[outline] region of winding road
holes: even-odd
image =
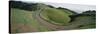
[[[55,25],[51,23],[48,22],[41,17],[40,14],[42,11],[42,9],[36,11],[35,12],[34,16],[36,20],[37,20],[40,25],[42,25],[50,30],[58,31],[59,30],[67,30],[74,29],[78,29],[76,28],[80,26],[78,25],[82,25],[86,23],[70,23],[69,25],[65,26]]]
[[[56,30],[54,31],[63,30],[67,30],[74,29],[80,25],[82,24],[78,23],[74,23],[70,25],[66,26],[62,26],[53,24],[46,21],[40,16],[40,13],[43,11],[38,10],[40,11],[36,11],[34,17],[35,15],[35,19],[39,22],[39,24],[44,26],[51,30]]]
[[[55,25],[44,20],[40,15],[40,13],[43,11],[36,11],[34,17],[35,15],[35,17],[40,24],[45,26],[46,27],[51,30],[63,30],[65,26],[61,26]]]

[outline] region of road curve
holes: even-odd
[[[84,24],[82,23],[83,24],[77,23],[70,23],[69,25],[65,26],[56,25],[48,22],[45,20],[43,20],[45,19],[41,17],[40,12],[41,14],[43,7],[42,9],[35,11],[34,18],[35,16],[35,18],[39,23],[39,24],[44,26],[51,30],[57,30],[55,31],[60,30],[65,30],[74,29],[78,27],[78,26]],[[41,5],[40,4],[40,6],[41,6]]]
[[[40,13],[43,11],[36,11],[35,13],[35,17],[39,23],[52,30],[63,30],[65,26],[61,26],[55,25],[46,21],[42,18],[41,19]]]

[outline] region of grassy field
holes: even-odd
[[[91,12],[87,11],[82,13],[77,13],[72,10],[66,8],[60,7],[62,8],[50,6],[45,4],[40,3],[32,4],[30,6],[30,2],[29,4],[24,3],[20,4],[18,1],[18,3],[14,3],[14,5],[11,4],[12,8],[11,6],[10,17],[10,24],[8,24],[12,27],[10,28],[11,30],[10,29],[11,33],[20,33],[35,32],[40,32],[55,31],[66,30],[81,29],[96,28],[96,16],[95,11]]]
[[[44,15],[44,19],[48,20],[49,21],[54,21],[52,23],[60,25],[64,25],[68,24],[68,23],[70,20],[69,14],[70,15],[72,14],[66,13],[62,10],[60,10],[52,8],[46,8],[48,9],[44,9],[41,13],[43,17]]]
[[[31,11],[28,11],[17,9],[12,8],[11,11],[11,32],[30,32],[34,31],[32,32],[39,31],[48,31],[48,29],[47,28],[40,25],[39,24],[34,18],[32,14],[35,12]]]
[[[53,31],[51,30],[46,27],[42,25],[34,18],[34,13],[36,12],[32,11],[27,11],[13,8],[11,10],[11,18],[10,16],[11,20],[10,19],[11,23],[11,32],[13,33],[26,32],[39,32],[37,31],[41,32],[48,31]],[[80,29],[91,28],[95,28],[96,27],[95,20],[96,19],[92,19],[95,17],[89,16],[80,16],[76,17],[73,21],[69,23],[69,21],[72,19],[68,16],[73,14],[68,14],[71,12],[67,13],[62,10],[60,10],[52,8],[48,8],[42,11],[41,12],[42,15],[44,19],[51,23],[58,25],[65,25],[69,24],[70,26],[70,24],[74,26],[72,27],[76,26],[73,24],[81,24],[78,26],[74,28]],[[49,24],[48,23],[48,25],[49,25]]]
[[[75,28],[80,29],[84,29],[91,28],[95,28],[96,27],[96,23],[94,22],[96,22],[94,18],[93,20],[94,17],[90,16],[80,16],[76,17],[71,23],[73,24],[71,25],[76,24],[81,24]]]
[[[73,13],[67,10],[62,9],[58,9],[64,12],[68,15],[73,15]]]

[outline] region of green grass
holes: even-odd
[[[35,12],[29,11],[28,11],[17,9],[12,8],[11,11],[11,28],[12,32],[26,32],[30,31],[28,32],[32,31],[30,32],[35,31],[48,31],[46,27],[44,27],[38,23],[36,19],[34,19],[33,14]],[[24,29],[20,28],[23,27]],[[25,28],[27,30],[24,30]],[[28,27],[30,28],[27,28]]]
[[[84,29],[91,28],[95,28],[96,26],[95,18],[94,20],[92,16],[78,16],[80,17],[76,17],[75,20],[74,20],[70,23],[74,24],[72,23],[82,24],[80,25],[82,26],[77,28]]]
[[[69,15],[73,15],[73,13],[67,10],[62,9],[58,9],[61,10],[68,14]]]
[[[94,24],[92,25],[85,25],[82,27],[79,28],[81,29],[92,28],[96,28],[96,25]]]
[[[46,27],[43,25],[42,25],[39,23],[38,22],[34,17],[34,13],[36,12],[32,11],[27,11],[13,8],[11,10],[11,18],[10,16],[11,20],[11,32],[15,32],[15,33],[19,32],[17,33],[22,32],[28,32],[41,31],[41,32],[46,31],[52,31]],[[44,11],[41,11],[41,14],[44,19],[51,23],[59,25],[65,25],[69,24],[70,26],[69,21],[71,20],[69,16],[70,15],[72,15],[72,13],[66,10],[62,10],[53,8],[49,8],[49,7],[45,9],[42,10]],[[78,24],[82,24],[84,26],[82,27],[77,27],[81,29],[86,28],[94,28],[97,26],[93,23],[95,23],[95,19],[91,19],[94,17],[90,16],[78,16],[80,17],[76,17],[75,20],[74,20],[70,23],[74,24],[74,23]],[[66,11],[66,12],[65,13],[65,11]],[[91,23],[92,23],[92,24],[91,25]],[[73,26],[74,26],[74,25],[73,24]]]
[[[45,19],[49,21],[53,21],[52,24],[54,21],[54,24],[63,25],[69,24],[68,23],[70,20],[69,13],[65,13],[64,11],[52,8],[46,8],[48,9],[44,9],[41,13],[44,18]]]

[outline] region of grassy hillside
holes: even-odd
[[[68,24],[68,23],[70,20],[69,14],[70,15],[69,13],[65,13],[63,10],[59,10],[54,8],[46,8],[48,9],[44,9],[41,13],[43,17],[44,15],[44,19],[48,20],[49,21],[50,21],[55,24],[61,25],[65,25]],[[53,21],[54,22],[52,22],[52,21]]]
[[[77,17],[71,22],[74,27],[74,24],[78,24],[80,26],[75,27],[78,29],[82,29],[91,28],[95,28],[96,26],[95,19],[92,19],[95,17],[91,16],[79,16]]]
[[[8,24],[12,27],[10,28],[11,30],[10,29],[11,33],[19,33],[34,32],[38,32],[53,31],[65,30],[74,29],[83,29],[92,28],[96,28],[96,14],[95,10],[91,12],[91,10],[84,12],[79,14],[71,10],[66,8],[60,7],[57,8],[50,5],[48,5],[40,3],[36,3],[32,4],[34,3],[30,3],[16,2],[17,1],[13,2],[13,0],[10,4],[11,8],[10,15],[10,24]]]
[[[29,11],[28,11],[17,9],[12,8],[11,11],[11,32],[30,32],[34,31],[32,32],[39,31],[48,31],[48,29],[47,28],[42,26],[39,24],[38,23],[34,18],[32,14],[35,12]]]

